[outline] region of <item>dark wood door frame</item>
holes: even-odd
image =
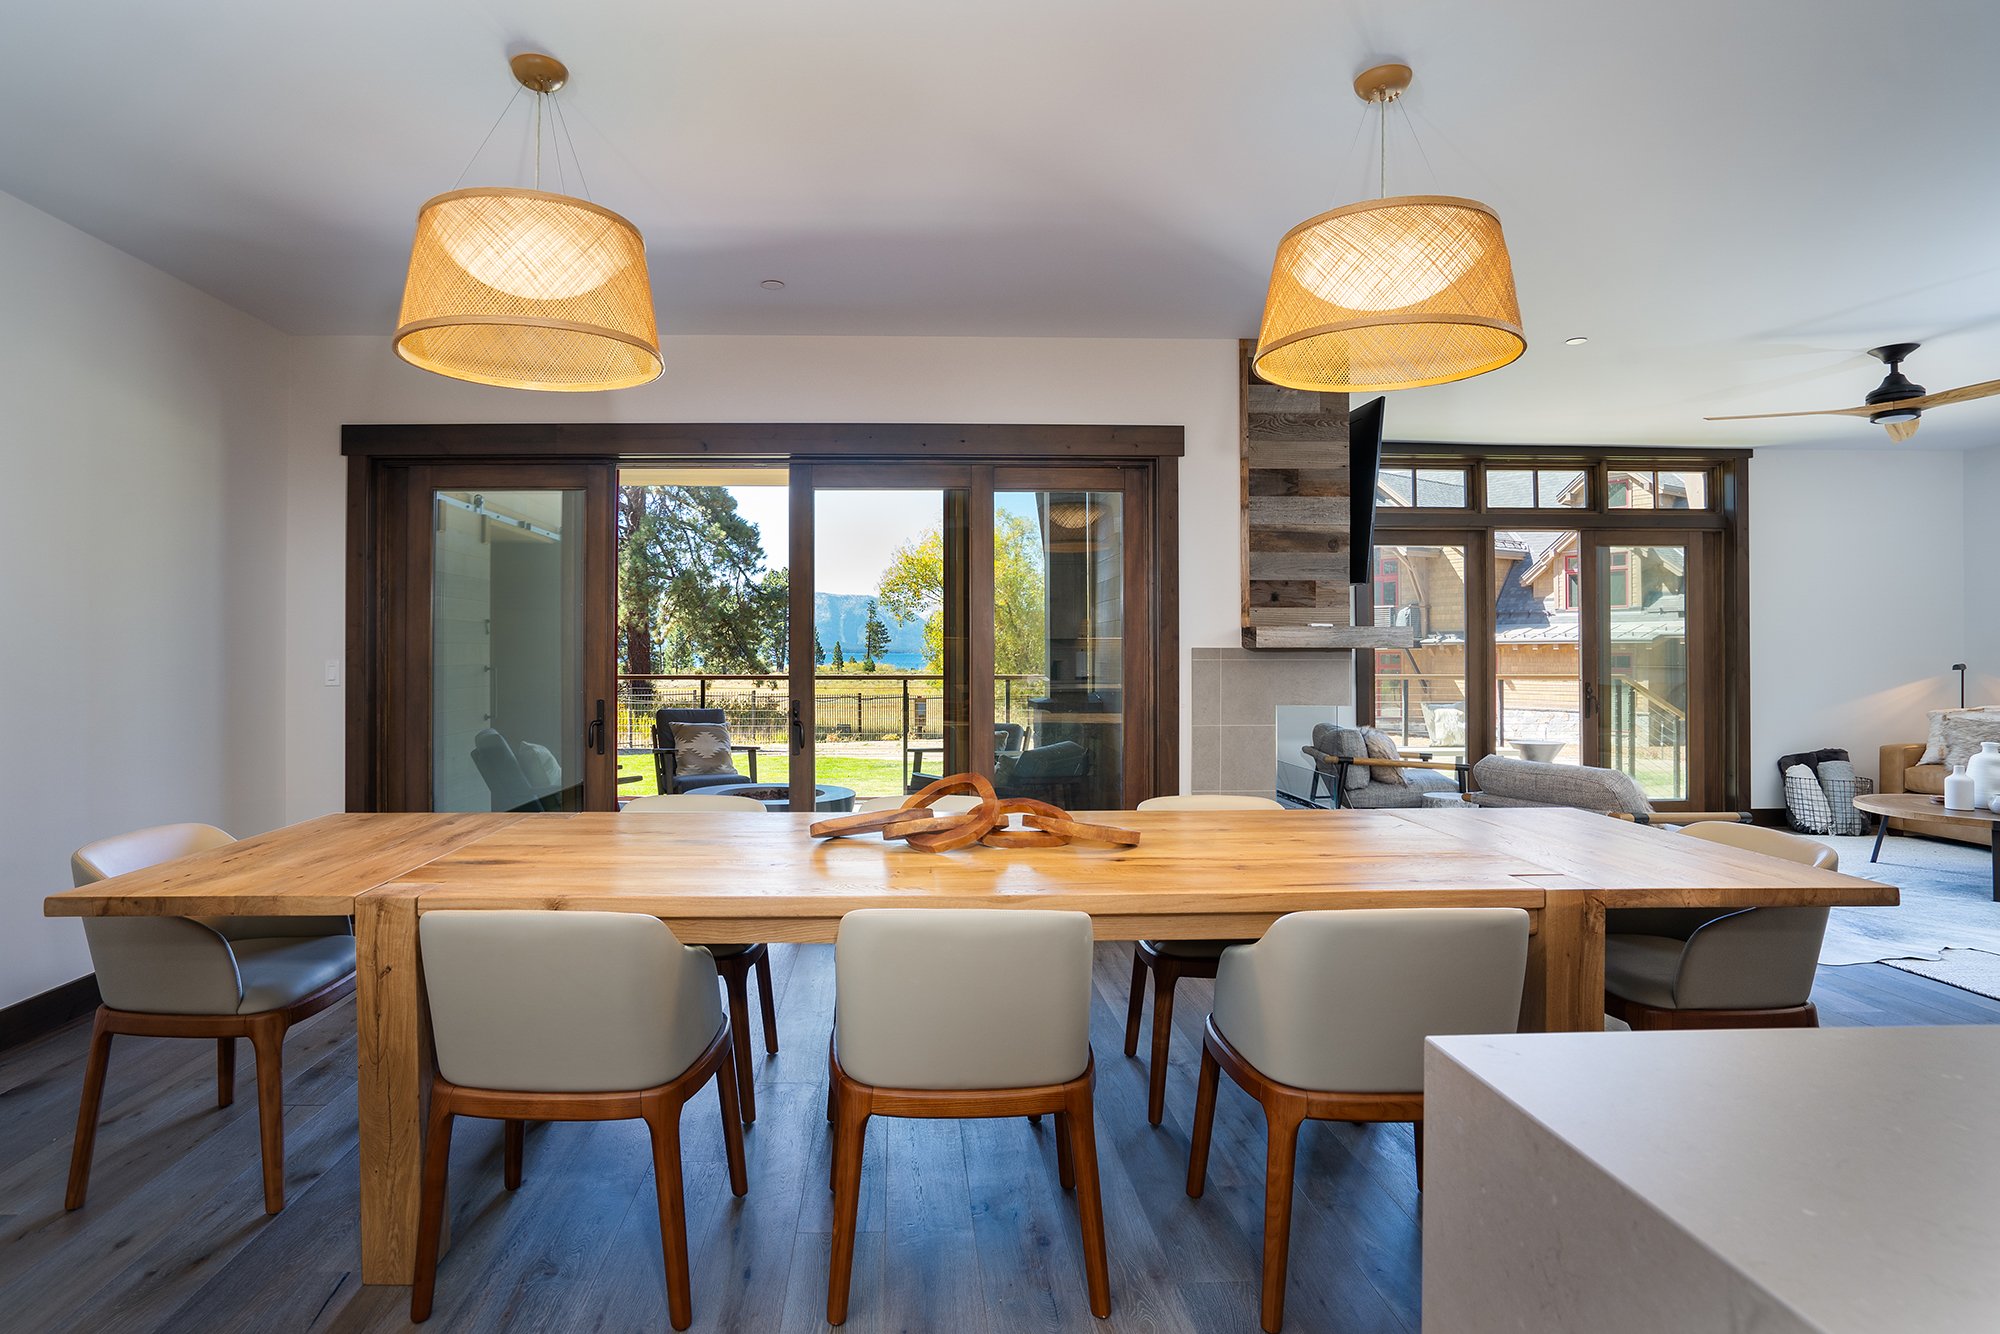
[[[388,659],[389,627],[407,622],[410,583],[406,535],[414,469],[423,465],[625,464],[753,459],[809,467],[881,464],[907,470],[927,460],[994,467],[1117,467],[1129,510],[1144,520],[1145,532],[1128,553],[1127,587],[1147,593],[1141,641],[1130,646],[1127,679],[1152,696],[1151,735],[1138,743],[1128,737],[1128,758],[1148,757],[1144,772],[1128,772],[1128,792],[1141,796],[1179,791],[1179,638],[1178,467],[1186,434],[1181,426],[1060,425],[568,423],[347,425],[342,428],[342,451],[348,460],[346,636],[346,806],[349,811],[380,810],[401,787],[397,741],[386,728],[405,711],[411,690],[424,688],[400,661]],[[810,658],[810,627],[793,627],[793,662]]]

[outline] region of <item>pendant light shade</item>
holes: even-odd
[[[1406,196],[1373,200],[1338,208],[1300,223],[1281,240],[1272,272],[1255,362],[1256,373],[1273,384],[1322,391],[1381,392],[1458,381],[1509,365],[1526,350],[1510,261],[1497,215],[1482,203],[1448,196]]]
[[[394,347],[404,361],[458,379],[505,387],[563,391],[608,390],[646,383],[663,372],[643,243],[638,230],[622,216],[584,200],[535,189],[485,188],[452,191],[429,200],[420,210]]]

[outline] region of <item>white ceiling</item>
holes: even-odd
[[[8,73],[0,91],[0,187],[293,333],[388,333],[417,205],[451,185],[511,93],[507,52],[549,49],[575,70],[563,100],[594,198],[632,218],[647,236],[663,333],[1251,337],[1277,236],[1307,214],[1375,192],[1373,145],[1349,79],[1383,57],[1413,63],[1418,81],[1391,125],[1390,189],[1472,195],[1500,210],[1512,249],[1531,350],[1519,364],[1480,380],[1397,395],[1390,426],[1397,438],[1885,446],[1881,430],[1847,418],[1707,426],[1702,414],[1851,406],[1882,374],[1861,350],[1889,340],[1927,344],[1906,369],[1932,390],[2000,376],[2000,5],[1987,0],[1701,0],[1613,4],[1598,0],[765,0],[737,5],[677,0],[355,0],[309,5],[254,0],[41,2],[8,7]],[[1928,413],[1912,448],[1969,448],[2000,441],[2000,399]],[[524,98],[465,183],[523,183]]]

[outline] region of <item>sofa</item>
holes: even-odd
[[[1943,763],[1918,764],[1926,749],[1925,743],[1884,745],[1880,749],[1880,764],[1877,791],[1881,793],[1909,793],[1941,795],[1948,770]],[[1969,823],[1896,817],[1888,821],[1890,829],[1900,833],[1922,834],[1990,848],[1993,836],[1991,826],[1976,826]]]
[[[1427,751],[1392,760],[1370,756],[1365,730],[1336,724],[1315,725],[1311,744],[1300,748],[1314,766],[1308,800],[1316,806],[1322,786],[1331,795],[1333,808],[1372,809],[1403,809],[1425,807],[1427,795],[1458,796],[1465,791],[1465,770],[1462,762],[1432,762]]]

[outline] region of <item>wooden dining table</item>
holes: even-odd
[[[874,838],[812,840],[809,814],[716,813],[651,819],[609,814],[339,814],[312,820],[47,898],[47,915],[352,915],[357,936],[362,1272],[365,1283],[409,1283],[414,1257],[425,1103],[431,1067],[417,931],[420,914],[447,909],[617,910],[658,916],[686,943],[834,941],[843,914],[872,906],[1066,909],[1090,914],[1098,940],[1256,938],[1281,914],[1310,909],[1503,905],[1527,910],[1533,931],[1521,1024],[1530,1031],[1601,1028],[1606,908],[1672,906],[1895,905],[1896,888],[1574,810],[1085,812],[1142,834],[1137,847],[1093,845],[930,854]]]

